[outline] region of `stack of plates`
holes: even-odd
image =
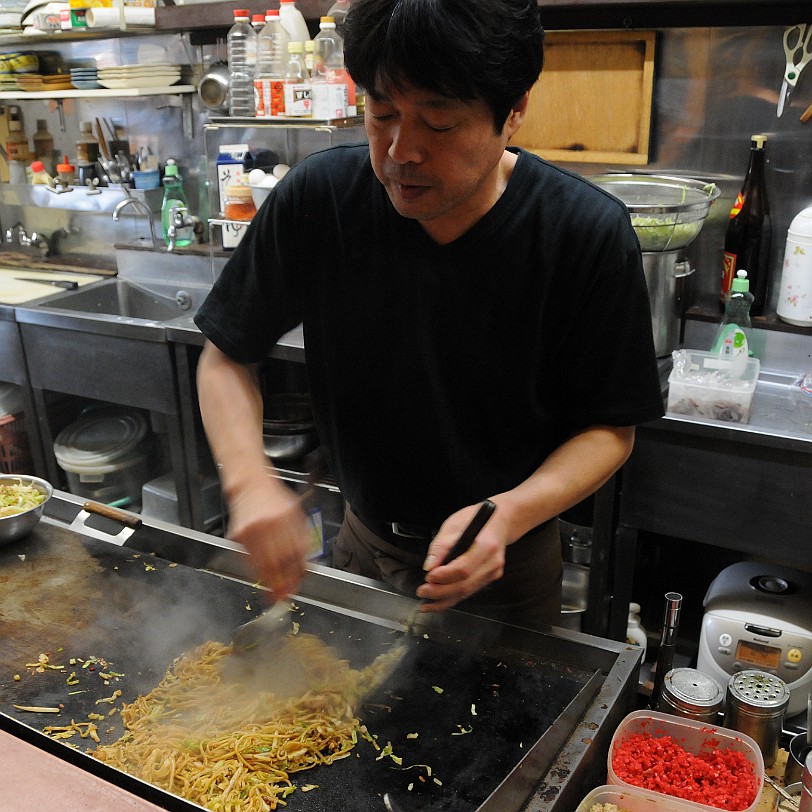
[[[178,82],[181,76],[180,65],[169,63],[159,63],[146,65],[126,65],[118,67],[98,69],[98,81],[104,87],[110,89],[125,89],[148,88],[169,86]]]
[[[79,89],[96,89],[101,87],[98,80],[97,68],[93,67],[76,67],[70,69],[71,82],[74,88]]]
[[[22,90],[27,91],[52,91],[57,90],[72,89],[73,85],[69,76],[64,74],[44,75],[30,73],[16,75],[17,86]]]

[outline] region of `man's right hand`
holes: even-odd
[[[258,482],[252,483],[231,499],[228,537],[244,545],[251,555],[251,561],[261,583],[272,590],[274,600],[280,600],[295,592],[305,574],[309,539],[307,518],[297,498],[281,481],[265,476]]]

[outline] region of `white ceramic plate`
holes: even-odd
[[[104,87],[110,89],[128,89],[149,88],[167,86],[174,84],[179,81],[179,76],[171,75],[173,76],[164,76],[144,77],[124,79],[107,79],[99,78],[99,83]]]

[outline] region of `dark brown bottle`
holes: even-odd
[[[720,307],[724,308],[725,299],[738,270],[746,270],[754,300],[751,309],[751,315],[762,315],[766,306],[769,290],[769,260],[771,244],[772,227],[765,182],[765,145],[767,138],[763,135],[754,135],[751,139],[750,161],[742,189],[732,208],[725,238],[723,267],[720,296]]]

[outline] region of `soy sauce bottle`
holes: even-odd
[[[750,291],[753,295],[752,316],[763,315],[769,292],[769,262],[772,232],[772,226],[765,181],[765,145],[767,138],[763,135],[752,135],[749,165],[742,188],[732,208],[725,238],[724,255],[719,307],[724,309],[727,294],[731,289],[738,269],[747,269]]]

